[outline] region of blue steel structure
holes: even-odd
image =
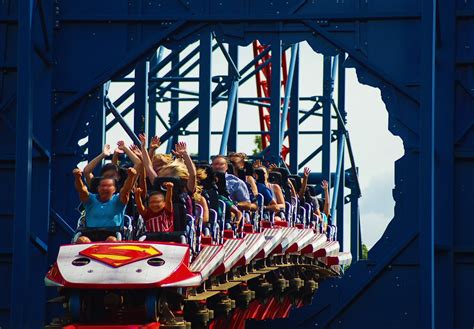
[[[0,326],[7,328],[40,328],[56,310],[45,302],[52,293],[44,288],[43,277],[47,267],[55,258],[59,245],[69,240],[75,226],[77,198],[71,187],[71,170],[77,163],[98,153],[104,143],[106,130],[119,122],[134,140],[139,131],[157,131],[160,124],[167,130],[161,137],[171,145],[182,135],[197,133],[186,128],[199,118],[199,159],[209,159],[212,107],[220,101],[228,101],[226,120],[221,150],[233,151],[237,148],[239,104],[261,105],[263,100],[242,97],[237,88],[255,74],[254,61],[242,67],[238,57],[238,47],[246,46],[256,39],[270,46],[271,61],[260,65],[280,68],[282,50],[291,49],[292,85],[286,96],[280,92],[281,70],[273,70],[271,101],[271,146],[266,154],[270,160],[279,162],[282,136],[288,136],[290,143],[290,169],[295,173],[317,154],[322,153],[322,172],[313,178],[332,180],[334,203],[330,212],[335,213],[340,241],[343,230],[344,203],[351,203],[351,249],[356,260],[359,253],[360,229],[358,203],[360,191],[346,123],[346,106],[343,94],[346,68],[355,68],[360,82],[380,89],[389,113],[389,131],[403,139],[405,155],[395,163],[395,216],[381,239],[370,251],[368,260],[353,264],[342,279],[330,280],[321,285],[311,306],[293,311],[291,319],[248,325],[275,328],[297,327],[384,328],[471,328],[474,324],[470,301],[474,295],[474,243],[472,237],[474,223],[471,219],[474,142],[473,92],[474,88],[474,2],[465,0],[348,0],[302,1],[127,0],[81,1],[7,0],[0,3],[0,180],[2,184],[0,206],[2,231],[0,243],[0,277],[5,284],[0,297]],[[315,51],[324,55],[324,92],[307,112],[301,108],[299,72],[305,65],[298,58],[298,43],[306,40]],[[298,137],[304,134],[298,125],[309,118],[322,115],[324,124],[322,134],[323,144],[304,161],[298,158]],[[224,51],[229,68],[227,76],[212,77],[212,51]],[[110,81],[135,82],[122,96],[112,102],[107,94]],[[330,173],[330,144],[337,141],[337,172]],[[187,114],[180,113],[179,106],[186,96],[199,100]],[[160,103],[169,100],[171,104],[170,118],[166,121],[160,112]],[[181,89],[183,82],[198,82],[198,92]],[[198,47],[183,57],[181,51],[197,40]],[[129,127],[123,117],[133,111],[134,127]],[[336,74],[339,92],[337,103],[332,96]],[[286,133],[282,109],[289,114],[289,127]],[[344,168],[343,155],[350,158],[351,168]],[[199,64],[199,77],[188,76]],[[125,108],[121,105],[133,95],[133,103]],[[165,57],[162,46],[173,50]],[[161,72],[170,62],[172,69],[165,73]],[[350,188],[351,193],[344,196],[344,187]],[[107,114],[115,117],[107,122]],[[134,78],[127,77],[134,70]]]

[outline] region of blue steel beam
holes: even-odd
[[[176,130],[180,131],[180,130],[185,128],[195,120],[198,118],[199,104],[180,119],[180,121],[173,126],[168,129],[160,138],[162,142],[166,141]],[[212,93],[212,107],[219,101],[218,97],[225,94],[230,86],[228,85],[219,84]],[[259,60],[266,54],[270,51],[268,46],[263,52],[249,62],[245,67],[240,70],[240,74],[242,75],[250,69]],[[254,70],[249,73],[239,81],[239,85],[242,85],[245,81],[249,80],[252,76],[268,64],[264,64],[270,62],[268,61],[261,65],[260,65],[258,69]]]
[[[228,65],[231,71],[233,71],[233,75],[235,75],[239,80],[241,77],[238,68],[229,52],[227,50],[220,40],[216,37],[214,33],[213,34],[215,39],[221,51],[228,63]]]
[[[346,120],[345,101],[346,81],[345,53],[341,52],[339,55],[338,70],[338,92],[337,109],[339,112],[342,120],[338,122],[338,144],[340,139],[344,139],[342,143],[345,143],[345,126]],[[333,197],[333,199],[337,199],[336,213],[337,223],[337,230],[340,235],[344,235],[344,185],[343,176],[340,176],[339,187],[337,198]],[[345,152],[343,152],[340,159],[342,166],[341,170],[345,173]],[[351,250],[354,262],[359,260],[358,259],[359,250],[352,251],[352,242],[351,243]],[[350,225],[350,233],[355,228]],[[356,244],[358,245],[358,233]],[[351,241],[353,237],[351,235]],[[343,240],[343,238],[339,240]],[[358,225],[357,230],[358,232]]]
[[[128,65],[142,58],[146,57],[146,55],[150,50],[154,49],[167,37],[185,24],[185,21],[177,21],[163,31],[157,34],[155,40],[145,43],[133,49],[117,66],[104,70],[104,72],[91,81],[77,93],[62,104],[56,112],[55,115],[57,117],[63,114],[73,105],[80,101],[85,95],[97,86],[106,82],[113,76],[127,68]]]
[[[299,150],[299,136],[300,132],[299,127],[300,122],[299,119],[299,104],[300,98],[299,94],[300,80],[300,50],[296,54],[295,61],[294,74],[290,98],[289,127],[288,131],[290,151],[289,155],[290,159],[290,166],[289,171],[296,174],[298,172]],[[287,135],[285,132],[285,136]]]
[[[171,75],[176,73],[179,69],[190,61],[195,55],[199,53],[199,47],[192,51],[181,60],[178,65],[173,65],[170,71],[165,75]],[[159,96],[162,96],[168,91],[177,85],[180,81],[172,81],[164,87],[161,87],[161,83],[153,82],[150,86],[150,88],[160,88]],[[188,65],[188,67],[182,71],[180,75],[185,76],[194,70],[199,64],[199,57],[195,61]],[[218,48],[218,44],[212,46],[212,52]]]
[[[298,55],[299,49],[299,44],[295,44],[291,46],[291,54],[290,63],[288,71],[288,77],[285,92],[284,102],[282,111],[281,120],[281,129],[280,127],[281,136],[280,138],[282,145],[285,137],[284,134],[286,127],[289,106],[292,89],[296,59]]]
[[[338,239],[340,246],[341,250],[344,250],[344,221],[343,217],[338,217],[334,216],[336,209],[340,200],[339,196],[341,185],[343,186],[342,180],[345,174],[344,167],[345,138],[345,134],[340,134],[337,138],[337,142],[338,150],[337,154],[336,173],[334,184],[333,197],[332,195],[330,213],[334,225],[334,218],[337,229],[338,235]]]
[[[211,109],[212,105],[211,84],[211,80],[212,72],[211,67],[212,45],[211,33],[208,30],[202,33],[200,40],[200,59],[199,74],[200,78],[199,85],[199,108],[198,112],[199,116],[199,130],[200,132],[198,140],[198,154],[199,160],[204,160],[208,161],[210,157],[211,123]]]
[[[360,218],[359,201],[359,197],[356,190],[352,188],[350,196],[350,208],[351,212],[350,223],[351,223],[350,230],[350,245],[351,249],[350,249],[352,256],[354,262],[359,260],[361,252],[361,243]]]
[[[378,67],[373,64],[369,62],[361,55],[343,43],[332,37],[330,33],[326,31],[317,24],[312,21],[304,21],[305,24],[316,32],[323,38],[327,41],[332,44],[340,50],[345,52],[349,55],[351,59],[364,66],[367,71],[381,79],[383,81],[391,85],[399,92],[416,104],[419,104],[419,100],[417,96],[409,89],[389,74],[384,71],[381,67]]]
[[[428,329],[437,328],[435,320],[435,307],[437,302],[435,298],[435,238],[434,234],[435,226],[435,205],[438,200],[434,199],[438,195],[435,180],[436,174],[435,165],[435,121],[437,108],[435,99],[436,71],[436,56],[437,0],[422,0],[422,22],[421,26],[422,46],[421,73],[423,81],[421,88],[420,135],[420,166],[419,215],[420,244],[419,249],[420,269],[419,273],[420,291],[420,314],[422,327]]]
[[[148,133],[149,133],[148,137],[150,138],[156,134],[156,116],[155,114],[157,110],[157,101],[156,103],[157,95],[157,90],[152,88],[147,89],[148,95],[148,108],[149,112],[148,119]],[[163,47],[160,46],[150,59],[149,67],[151,68],[156,66],[158,63],[162,61],[163,53]],[[150,73],[148,77],[152,77]]]
[[[90,99],[86,106],[94,109],[94,113],[87,127],[88,129],[88,143],[87,141],[88,154],[87,158],[89,162],[90,161],[102,152],[105,141],[105,116],[106,110],[104,104],[104,98],[106,94],[106,90],[105,86],[100,86],[95,92],[92,96],[92,99]],[[96,169],[94,174],[98,175],[98,172],[100,168],[100,164]]]
[[[332,134],[331,125],[331,109],[333,93],[333,87],[334,81],[332,77],[332,60],[331,56],[325,55],[323,61],[323,127],[322,146],[323,150],[322,157],[322,171],[324,179],[328,181],[330,187],[331,185],[330,169],[331,151]]]
[[[29,318],[26,300],[30,299],[29,283],[30,263],[30,243],[29,239],[32,204],[32,150],[33,116],[32,50],[32,26],[33,0],[18,2],[18,55],[16,125],[15,172],[15,195],[13,231],[12,266],[11,275],[10,326],[14,328],[28,328],[31,322]]]
[[[305,13],[299,13],[287,8],[285,13],[282,12],[276,17],[268,12],[264,15],[254,12],[250,13],[239,10],[239,12],[223,12],[219,15],[207,13],[199,12],[199,15],[191,11],[179,13],[172,13],[139,15],[94,15],[62,14],[59,18],[61,22],[68,23],[108,23],[112,22],[119,23],[145,23],[158,22],[171,20],[181,20],[191,22],[195,24],[230,22],[263,22],[268,23],[283,22],[297,22],[305,20],[311,20],[323,22],[331,21],[338,22],[361,20],[368,21],[372,20],[376,21],[383,20],[412,20],[419,19],[421,15],[420,10],[380,10],[374,5],[375,9],[357,8],[351,7],[349,11],[335,11],[334,7],[326,6],[314,6],[314,10],[301,10]],[[467,17],[471,14],[467,10],[462,16]],[[11,21],[12,18],[8,17],[5,21]],[[271,6],[264,2],[268,9]],[[296,5],[301,6],[302,1]],[[235,8],[229,7],[234,11]]]
[[[271,62],[272,68],[271,72],[270,93],[271,102],[270,113],[270,139],[269,156],[268,160],[275,164],[279,165],[282,145],[281,138],[281,78],[282,74],[281,70],[282,56],[282,46],[280,36],[276,33],[271,40]]]
[[[135,68],[135,73],[134,80],[135,84],[134,103],[134,131],[136,135],[143,132],[149,137],[148,130],[149,115],[148,100],[148,87],[149,63],[146,59],[139,61]]]
[[[141,145],[141,144],[137,136],[132,129],[125,120],[115,107],[109,98],[105,98],[105,105],[118,121],[122,127],[128,135],[132,140],[135,145]]]
[[[222,133],[221,143],[220,145],[219,154],[227,154],[227,147],[230,131],[232,120],[233,120],[237,94],[239,84],[237,80],[233,81],[231,86],[226,115],[224,123],[224,127]]]
[[[462,140],[456,140],[455,135],[462,133],[465,129],[456,129],[455,114],[461,112],[457,109],[453,111],[453,104],[460,105],[456,102],[470,106],[468,102],[461,101],[456,97],[458,93],[456,85],[463,89],[459,83],[460,75],[456,75],[456,66],[451,64],[461,61],[456,59],[456,37],[456,30],[461,22],[456,23],[456,2],[452,1],[438,1],[437,16],[438,23],[437,30],[437,36],[436,63],[444,63],[436,65],[435,90],[436,99],[435,103],[436,111],[434,120],[436,125],[435,140],[436,149],[435,153],[437,166],[435,200],[443,200],[443,203],[435,202],[435,229],[436,249],[435,272],[435,322],[438,328],[454,328],[466,326],[473,322],[468,314],[459,315],[459,302],[467,299],[456,295],[461,286],[465,292],[465,296],[470,296],[472,291],[464,290],[464,286],[470,286],[457,279],[464,274],[458,264],[461,253],[456,253],[455,245],[460,245],[459,238],[455,238],[464,223],[460,223],[459,219],[463,218],[468,221],[472,221],[471,216],[455,216],[453,221],[446,220],[446,214],[456,214],[461,199],[468,200],[466,191],[454,182],[464,184],[466,177],[463,173],[459,173],[456,168],[460,165],[471,160],[452,157],[456,153],[454,149]],[[468,94],[474,99],[474,88],[471,80]],[[458,33],[472,35],[467,29],[461,28]],[[472,72],[472,61],[470,68],[465,67],[468,72]],[[456,191],[460,191],[461,197],[456,196]],[[470,314],[470,307],[468,305],[467,309]],[[469,236],[468,241],[473,241]],[[469,235],[473,230],[469,229]],[[450,195],[454,197],[445,197]]]
[[[236,152],[238,149],[237,145],[238,143],[238,113],[239,105],[237,101],[235,101],[229,134],[228,144],[227,151],[230,152]],[[238,69],[239,65],[239,45],[229,45],[229,54],[235,67]],[[229,62],[228,69],[228,73],[231,77],[231,73],[234,68]],[[238,83],[235,93],[236,93],[235,98],[238,100],[239,96],[239,85]]]
[[[361,32],[361,36],[363,36],[363,34],[364,32],[363,32],[363,29],[361,29],[360,33]],[[399,18],[401,18],[402,17],[402,15],[399,15]],[[297,15],[294,15],[295,17],[297,17]],[[367,56],[370,57],[368,53]],[[311,17],[314,17],[314,15],[311,16]],[[405,17],[403,17],[404,19]],[[365,22],[364,22],[365,25]],[[394,22],[396,22],[394,21]],[[359,4],[360,5],[360,4]],[[342,6],[342,5],[341,6]],[[342,7],[341,7],[342,8]],[[365,8],[364,9],[365,9]],[[419,15],[418,16],[419,16]],[[415,50],[414,50],[415,51]],[[364,56],[365,56],[365,55]]]
[[[171,90],[171,97],[174,98],[171,102],[170,106],[169,121],[169,126],[175,125],[179,120],[179,107],[180,105],[178,99],[180,97],[179,93],[175,90]],[[180,76],[179,68],[189,60],[186,58],[180,61],[179,54],[173,58],[172,63],[172,69],[168,74],[171,74],[171,71],[177,76]],[[166,151],[169,155],[176,142],[178,142],[179,135],[176,131],[168,141]],[[174,81],[167,86],[172,86],[179,89],[180,85],[179,86],[179,81]],[[187,57],[190,59],[192,58],[190,53]],[[199,47],[196,49],[199,50]]]

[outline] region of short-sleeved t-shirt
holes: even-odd
[[[226,181],[226,186],[228,190],[230,195],[230,199],[236,202],[239,202],[250,201],[250,197],[248,188],[247,187],[246,183],[237,177],[231,174],[226,173],[225,177]]]
[[[86,227],[91,228],[99,228],[122,227],[124,222],[124,216],[126,205],[121,202],[120,199],[119,194],[114,194],[110,200],[106,202],[101,202],[98,195],[91,193],[89,196],[88,201],[84,203],[86,222]]]
[[[273,191],[262,183],[257,183],[257,189],[259,193],[263,195],[264,201],[264,205],[269,205],[270,203],[273,199]]]
[[[156,213],[152,212],[151,210],[147,208],[143,218],[145,222],[146,230],[148,232],[174,232],[174,214],[164,208],[160,211]]]

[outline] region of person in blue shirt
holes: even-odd
[[[98,194],[89,193],[87,186],[84,183],[82,178],[83,174],[81,170],[76,168],[72,171],[75,178],[75,187],[80,199],[84,206],[85,210],[85,219],[87,228],[110,228],[123,227],[125,210],[127,204],[129,200],[130,191],[135,183],[137,175],[136,169],[132,168],[128,168],[128,176],[124,184],[119,193],[117,193],[116,180],[112,178],[102,178],[98,186]],[[88,237],[83,235],[78,238],[77,243],[90,243],[91,241]],[[113,236],[108,236],[105,242],[115,242],[116,238]]]
[[[216,172],[220,172],[225,173],[226,185],[228,191],[230,195],[230,199],[235,202],[240,210],[250,210],[251,208],[250,195],[246,183],[237,177],[231,174],[227,174],[228,166],[227,160],[223,155],[218,155],[213,158],[212,163],[212,169]]]

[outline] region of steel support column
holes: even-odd
[[[233,115],[235,109],[238,86],[239,85],[237,80],[233,80],[228,98],[228,102],[227,111],[224,123],[224,127],[223,129],[219,154],[227,154],[227,147],[228,141]]]
[[[436,69],[435,61],[436,55],[436,0],[422,0],[422,11],[421,38],[422,42],[421,59],[421,97],[420,120],[420,160],[419,219],[420,239],[419,248],[420,270],[420,305],[420,315],[422,326],[427,329],[436,328],[435,317],[435,306],[437,302],[435,298],[435,272],[434,268],[435,260],[434,250],[435,246],[435,213],[434,209],[437,192],[437,187],[435,183],[436,172],[435,165],[435,129],[436,107],[435,97]]]
[[[291,46],[291,56],[289,68],[288,73],[288,77],[287,84],[285,88],[285,94],[284,101],[281,118],[281,143],[283,143],[285,137],[284,133],[286,128],[287,118],[293,82],[296,61],[299,51],[299,44],[295,44]]]
[[[105,93],[106,95],[105,85],[99,87],[93,95],[94,100],[89,100],[86,105],[88,107],[92,107],[94,111],[88,126],[88,143],[87,141],[88,149],[88,161],[90,161],[102,152],[105,141],[105,125],[106,109],[104,105]],[[101,165],[99,164],[95,169],[95,174],[98,175]]]
[[[32,22],[33,0],[18,1],[18,54],[16,128],[15,187],[13,236],[11,284],[10,323],[11,328],[26,328],[30,327],[31,320],[28,315],[27,302],[30,297],[29,285],[30,279],[30,241],[29,243],[32,197],[32,150],[33,128],[33,106],[32,91],[33,87],[32,78]],[[4,193],[9,193],[5,189]]]
[[[290,151],[289,155],[290,157],[290,171],[295,174],[298,172],[298,164],[299,160],[298,156],[299,152],[298,150],[299,146],[299,126],[300,122],[299,117],[299,103],[300,99],[299,96],[300,74],[300,50],[296,54],[295,60],[294,75],[292,84],[291,93],[289,116],[289,127],[288,131]]]
[[[443,200],[443,202],[435,202],[435,236],[436,242],[435,277],[435,323],[438,328],[457,328],[462,327],[469,322],[466,315],[464,321],[460,321],[461,316],[456,316],[455,306],[461,298],[456,296],[456,291],[459,286],[464,286],[455,277],[462,271],[456,262],[455,245],[455,235],[458,230],[463,230],[465,226],[461,227],[460,217],[467,221],[471,221],[471,216],[458,216],[457,210],[460,201],[456,196],[456,191],[468,199],[467,194],[461,187],[466,180],[463,174],[459,174],[456,169],[466,163],[466,159],[455,159],[455,145],[455,117],[461,112],[457,109],[464,104],[457,104],[456,97],[456,35],[469,32],[465,30],[456,31],[456,2],[447,0],[437,2],[438,6],[437,48],[436,67],[436,102],[437,110],[435,114],[435,128],[436,162],[438,166],[438,174],[435,174],[437,186],[435,200]],[[453,221],[447,221],[445,214],[453,214]],[[460,175],[461,185],[455,185]],[[472,66],[465,69],[472,72]]]
[[[350,201],[351,216],[350,221],[351,222],[350,229],[350,249],[352,256],[354,262],[358,260],[361,253],[361,243],[360,236],[361,238],[360,223],[359,198],[356,188],[351,188]]]
[[[327,181],[331,189],[331,183],[330,170],[332,130],[331,129],[331,111],[333,91],[333,86],[334,82],[332,78],[332,60],[331,56],[324,56],[323,79],[323,124],[322,147],[323,148],[322,155],[322,169],[323,179]]]
[[[179,121],[179,107],[180,105],[178,100],[180,96],[178,91],[175,89],[179,89],[179,81],[174,81],[169,83],[172,84],[174,88],[171,91],[171,97],[172,99],[170,104],[169,125],[171,127]],[[179,71],[180,65],[180,50],[177,55],[173,57],[172,62],[172,69],[174,72],[174,77],[179,77],[180,75]],[[168,141],[166,152],[170,153],[174,146],[178,141],[179,136],[178,131],[176,131]]]
[[[344,133],[338,137],[337,161],[336,168],[336,174],[334,178],[334,187],[332,200],[330,212],[331,218],[336,218],[336,222],[338,235],[338,239],[340,246],[341,250],[344,250],[344,222],[342,217],[339,218],[334,216],[337,205],[339,200],[339,193],[341,189],[341,184],[344,184],[344,178],[345,174],[344,167],[345,138]]]
[[[229,152],[237,152],[238,132],[238,100],[234,105],[231,124],[229,134],[227,150]],[[229,54],[232,61],[237,69],[238,71],[239,65],[239,45],[229,45]],[[234,66],[229,62],[228,69],[228,73],[230,77],[234,70]],[[236,101],[239,97],[238,88],[239,84],[237,84],[237,88],[235,92]]]
[[[211,84],[212,73],[211,68],[212,46],[211,45],[212,39],[210,31],[206,31],[201,34],[200,41],[200,58],[199,75],[200,79],[199,82],[199,108],[198,112],[199,118],[199,131],[200,133],[198,139],[198,156],[199,160],[204,160],[208,161],[210,157],[211,124],[211,109],[212,105]]]
[[[149,62],[145,60],[141,60],[135,68],[135,84],[134,105],[135,103],[134,112],[134,131],[136,135],[143,132],[149,137],[148,130],[149,109],[148,106],[148,80]]]
[[[148,127],[149,139],[156,134],[156,126],[157,98],[156,93],[157,95],[157,88],[152,88],[149,84],[148,89],[148,107],[149,111],[148,122]],[[150,62],[150,68],[154,68],[161,62],[163,54],[163,48],[159,47],[158,51],[151,57]],[[150,71],[148,78],[156,77],[156,75],[151,75]]]
[[[345,68],[345,53],[341,52],[339,55],[338,68],[338,96],[337,107],[340,115],[343,122],[339,121],[337,130],[338,138],[338,142],[342,141],[345,145],[345,127],[347,114],[345,108],[346,75]],[[337,228],[339,235],[344,235],[344,197],[345,199],[344,191],[345,169],[345,152],[342,152],[340,160],[342,164],[340,179],[339,184],[339,189],[337,193],[337,204],[336,208]],[[341,250],[343,250],[343,238],[342,238]],[[354,261],[358,261],[358,257],[353,259]]]
[[[268,160],[278,165],[280,162],[280,155],[282,146],[281,139],[281,79],[282,75],[281,71],[282,53],[281,41],[280,37],[277,33],[272,40],[271,47],[271,85],[270,96],[271,100],[270,115],[270,151]]]

